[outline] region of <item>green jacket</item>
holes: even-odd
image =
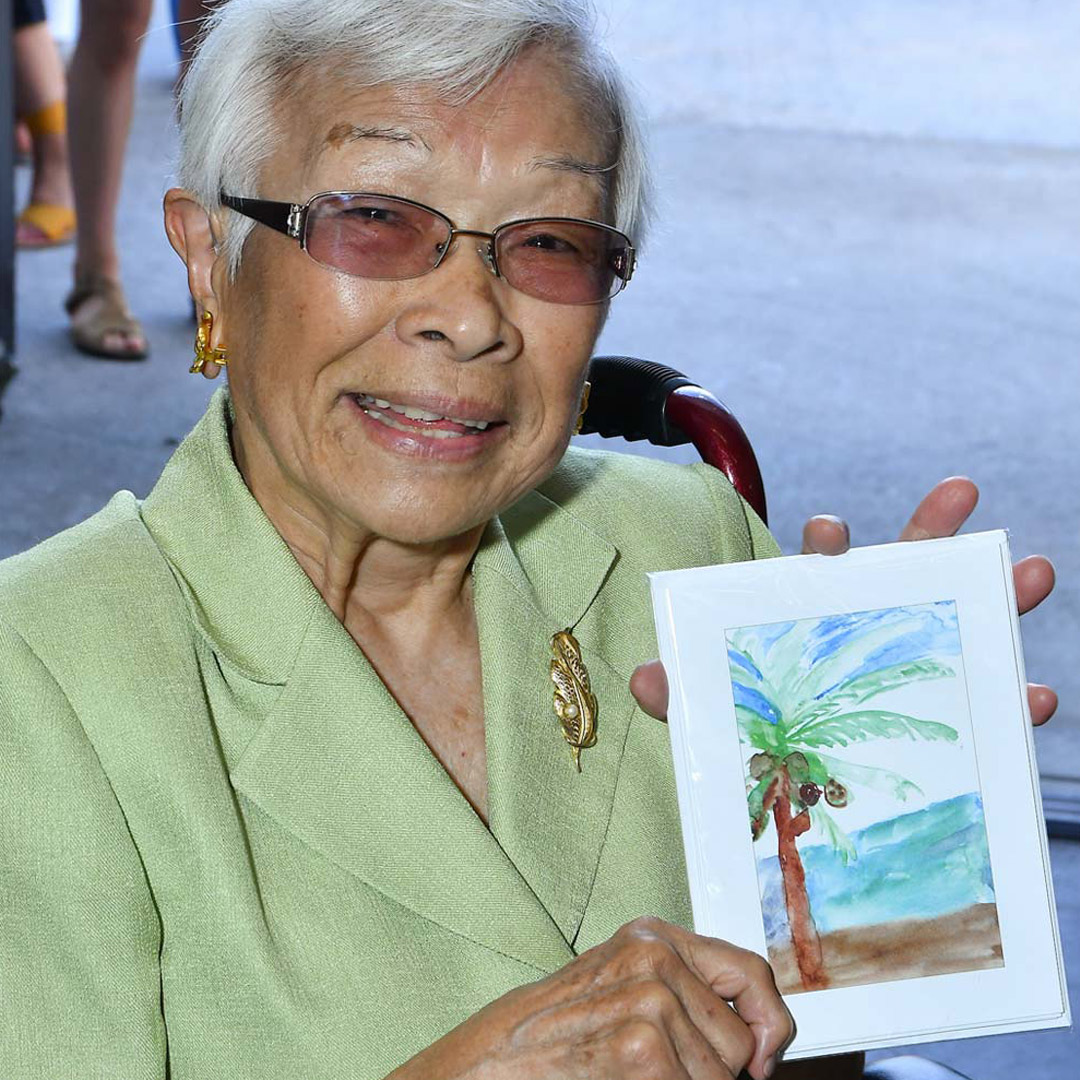
[[[554,970],[644,912],[689,925],[690,913],[666,726],[636,708],[626,685],[634,666],[656,655],[646,571],[771,555],[776,545],[718,472],[613,454],[570,451],[551,479],[491,523],[474,562],[474,593],[482,656],[489,779],[489,832],[436,761],[246,489],[230,455],[225,394],[219,393],[144,502],[121,492],[97,516],[0,565],[0,1077],[23,1078],[334,1080],[379,1078],[499,995]],[[576,772],[552,710],[549,639],[573,626],[599,702],[598,740]]]

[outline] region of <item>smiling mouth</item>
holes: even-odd
[[[495,426],[500,426],[501,422],[460,418],[441,415],[419,407],[402,405],[369,395],[356,393],[349,395],[367,416],[386,426],[407,434],[421,434],[429,438],[448,439],[475,436]]]

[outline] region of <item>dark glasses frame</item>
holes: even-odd
[[[222,205],[298,241],[301,249],[312,258],[307,248],[307,222],[310,209],[315,202],[326,197],[368,197],[392,200],[427,212],[445,223],[450,234],[436,261],[420,274],[411,274],[398,278],[365,278],[369,280],[408,280],[426,275],[440,266],[457,236],[471,236],[487,240],[487,250],[480,252],[493,276],[507,280],[499,269],[496,248],[499,235],[510,228],[548,221],[592,226],[617,236],[625,242],[625,251],[618,253],[612,269],[617,288],[606,297],[588,301],[546,301],[573,304],[605,303],[623,290],[633,275],[636,265],[636,252],[628,236],[612,226],[589,219],[553,216],[518,219],[502,223],[492,232],[459,228],[444,213],[417,201],[394,195],[364,191],[323,191],[312,196],[303,204],[234,196],[220,193],[220,201]],[[352,276],[363,278],[339,267],[331,267]],[[319,260],[320,265],[330,265]]]

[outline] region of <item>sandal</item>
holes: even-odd
[[[16,245],[20,250],[56,247],[71,242],[75,234],[76,218],[74,209],[69,205],[40,201],[32,201],[17,219]],[[57,100],[21,118],[20,126],[29,138],[31,151],[35,140],[47,137],[64,137],[68,128],[65,100]]]
[[[143,360],[150,351],[140,323],[133,317],[128,308],[119,282],[96,273],[77,277],[74,289],[65,301],[65,308],[71,320],[71,338],[76,348],[91,356],[122,361]],[[109,338],[139,338],[143,344],[137,347],[109,344]]]
[[[21,250],[40,249],[60,246],[70,243],[74,238],[76,227],[75,211],[70,207],[47,203],[30,203],[17,219],[16,247]],[[31,239],[17,226],[27,226],[37,232],[38,236]]]

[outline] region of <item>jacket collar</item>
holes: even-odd
[[[231,773],[235,787],[311,847],[387,896],[448,929],[546,972],[565,964],[585,909],[611,812],[617,775],[633,705],[625,677],[583,638],[583,653],[600,706],[597,745],[582,754],[583,773],[577,774],[553,713],[549,641],[554,632],[577,624],[596,596],[617,554],[614,546],[535,491],[489,524],[473,564],[474,591],[482,658],[489,783],[489,832],[469,806],[306,576],[247,488],[230,455],[227,397],[219,390],[207,414],[177,451],[142,509],[144,521],[172,565],[207,641],[251,679],[283,685],[283,690]]]
[[[232,458],[229,432],[231,407],[225,387],[214,393],[207,411],[174,454],[141,508],[141,518],[170,564],[188,598],[196,623],[216,652],[225,654],[245,675],[259,682],[285,684],[313,612],[324,602],[247,487]]]

